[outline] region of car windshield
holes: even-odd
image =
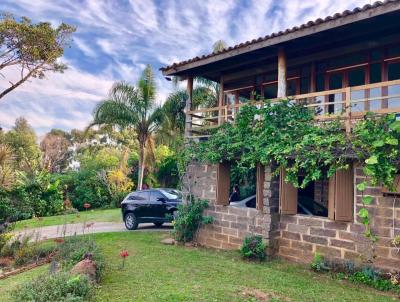
[[[182,195],[180,191],[172,189],[160,189],[160,190],[168,199],[173,200],[177,199],[181,199]]]

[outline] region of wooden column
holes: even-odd
[[[287,71],[286,57],[285,52],[283,48],[280,48],[278,52],[278,86],[277,97],[280,98],[286,98],[287,85],[286,78],[286,69]]]
[[[185,111],[185,137],[193,136],[192,135],[192,118],[190,114],[187,113],[192,110],[192,103],[193,83],[193,77],[188,77],[187,82],[187,89],[188,99],[186,100]]]
[[[312,62],[311,64],[310,81],[310,93],[316,92],[316,66],[315,62]]]
[[[222,116],[225,115],[225,109],[221,107],[224,105],[224,80],[222,75],[220,78],[220,88],[218,106],[219,107],[218,114],[218,125],[222,124],[225,118]]]

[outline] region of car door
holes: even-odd
[[[153,217],[160,219],[164,219],[167,217],[165,217],[167,213],[167,208],[166,204],[168,200],[167,200],[163,194],[156,190],[152,190],[150,196],[150,200],[149,205],[150,203],[151,210]]]
[[[141,218],[146,217],[149,215],[149,196],[150,196],[149,192],[143,191],[139,191],[141,192],[135,192],[130,195],[128,199],[132,203],[135,208],[135,214],[137,218]]]

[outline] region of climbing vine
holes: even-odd
[[[400,121],[392,114],[377,116],[369,113],[364,119],[358,121],[351,133],[346,133],[343,128],[343,122],[338,119],[329,122],[315,123],[315,111],[301,104],[284,100],[276,104],[265,101],[264,106],[247,105],[242,107],[234,123],[226,123],[217,128],[212,134],[207,141],[193,142],[185,148],[181,158],[184,164],[194,159],[204,162],[215,163],[226,161],[233,162],[243,169],[253,167],[259,162],[265,165],[272,164],[277,167],[275,175],[283,168],[286,172],[286,181],[297,187],[304,188],[309,182],[333,175],[337,170],[347,169],[352,161],[364,162],[364,172],[368,177],[365,181],[357,185],[357,189],[363,193],[362,199],[364,207],[357,213],[366,227],[366,236],[373,240],[377,239],[371,232],[368,207],[373,201],[373,197],[364,193],[369,185],[383,184],[387,187],[391,188],[400,163],[399,157]],[[300,173],[305,176],[299,184],[298,177]]]

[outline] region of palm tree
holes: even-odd
[[[145,69],[137,84],[137,88],[125,82],[118,82],[114,84],[109,93],[109,97],[98,104],[93,113],[93,121],[91,125],[116,125],[122,128],[132,128],[135,132],[139,147],[138,189],[142,188],[146,159],[146,148],[153,135],[159,127],[162,118],[161,109],[156,106],[155,98],[156,96],[156,89],[153,72],[149,64]]]
[[[223,40],[217,40],[213,45],[213,53],[216,53],[221,51],[227,47],[227,45],[225,41]]]
[[[166,100],[162,107],[163,113],[163,118],[161,126],[157,133],[157,142],[167,145],[176,151],[183,141],[183,134],[185,126],[185,112],[184,114],[185,105],[188,95],[186,89],[180,89],[170,94]],[[193,89],[193,99],[192,108],[206,108],[215,106],[218,100],[219,89],[219,85],[211,81],[207,82],[208,80],[201,78],[195,81],[200,84]],[[202,82],[199,80],[205,80]]]

